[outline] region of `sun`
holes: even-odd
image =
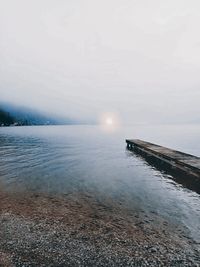
[[[105,121],[106,125],[110,126],[113,125],[114,122],[112,118],[110,117],[108,117],[108,119],[107,117]]]
[[[107,112],[100,114],[99,119],[99,124],[101,128],[103,131],[111,133],[118,130],[120,125],[119,119],[119,115],[115,112]]]

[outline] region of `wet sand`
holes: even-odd
[[[147,215],[138,211],[133,212],[114,202],[110,199],[101,201],[89,194],[70,194],[63,196],[55,196],[35,194],[28,195],[11,193],[0,192],[0,266],[96,266],[199,266],[200,260],[200,254],[199,245],[185,235],[183,230],[171,225],[155,214]]]

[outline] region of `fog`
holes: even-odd
[[[188,123],[200,122],[200,36],[199,32],[200,18],[199,14],[200,4],[199,0],[168,0],[142,0],[138,1],[130,0],[37,0],[0,0],[0,101],[6,101],[48,112],[86,120],[98,120],[102,113],[111,112],[118,115],[122,123]]]

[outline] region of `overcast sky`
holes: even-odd
[[[12,102],[22,105],[72,117],[84,119],[98,119],[101,113],[108,112],[117,113],[123,123],[180,122],[200,120],[200,0],[192,0],[91,0],[0,0],[0,100]]]

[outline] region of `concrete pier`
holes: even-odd
[[[127,145],[127,149],[135,151],[137,153],[138,153],[147,159],[147,161],[150,161],[164,167],[165,166],[169,167],[174,171],[179,172],[184,175],[188,177],[193,177],[197,181],[200,183],[200,158],[195,156],[178,151],[164,147],[154,144],[140,140],[136,139],[132,140],[128,139],[126,141]]]

